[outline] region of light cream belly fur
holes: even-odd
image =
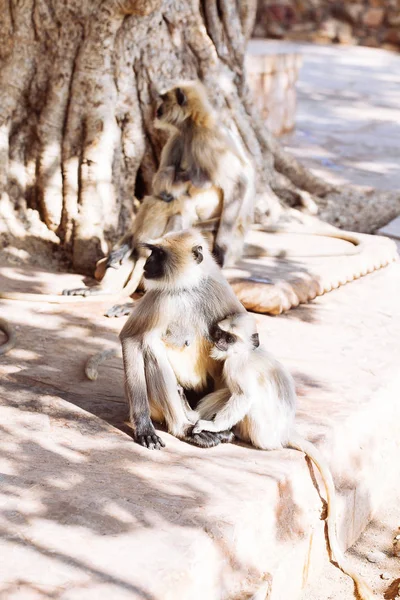
[[[217,372],[214,366],[214,361],[209,357],[210,349],[210,343],[203,338],[193,340],[189,347],[177,348],[166,344],[167,356],[177,378],[178,382],[182,387],[199,391],[206,389],[207,383],[207,375],[215,376]]]

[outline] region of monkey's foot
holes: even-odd
[[[152,450],[152,449],[159,450],[163,447],[165,447],[165,444],[161,438],[157,434],[153,426],[149,426],[144,428],[141,428],[140,432],[136,432],[135,441],[142,446]]]
[[[211,432],[203,431],[199,433],[193,433],[193,427],[192,430],[188,430],[186,433],[181,436],[176,436],[180,439],[194,445],[204,448],[208,448],[213,447],[222,443],[228,443],[232,442],[234,438],[234,434],[230,431],[216,432]]]
[[[127,304],[119,305],[115,305],[106,311],[105,314],[106,317],[113,317],[117,318],[125,316],[130,315],[131,311],[132,311],[133,305],[132,303],[125,303]]]
[[[84,287],[86,288],[65,289],[62,293],[63,296],[81,296],[86,297],[92,295],[98,295],[106,293],[100,288],[92,287],[94,288]]]
[[[235,437],[233,432],[230,430],[225,430],[227,431],[218,432],[217,435],[219,436],[221,443],[231,443],[233,442]]]
[[[122,264],[123,260],[133,251],[129,244],[125,244],[122,246],[112,251],[109,255],[106,262],[106,268],[119,269]]]

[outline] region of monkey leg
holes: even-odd
[[[145,373],[147,389],[150,403],[155,405],[158,409],[162,411],[169,432],[176,437],[180,437],[185,436],[188,429],[192,427],[195,421],[197,413],[191,415],[192,421],[188,417],[188,411],[178,390],[178,383],[174,372],[168,360],[167,354],[163,343],[159,340],[154,339],[148,345],[145,352]]]
[[[165,445],[161,438],[158,436],[150,417],[151,414],[145,372],[145,365],[142,341],[131,337],[124,337],[124,329],[121,334],[121,341],[125,375],[125,390],[129,405],[129,417],[134,429],[136,442],[145,447],[151,449],[159,449]]]
[[[206,448],[214,446],[226,440],[227,436],[205,432],[198,434],[192,434],[192,428],[198,417],[197,411],[191,410],[186,400],[184,402],[178,390],[178,383],[174,372],[168,360],[164,345],[158,341],[147,350],[145,356],[145,372],[150,406],[155,405],[155,409],[162,412],[169,432],[176,437],[191,444]]]
[[[249,411],[251,406],[251,401],[243,394],[232,394],[222,407],[218,410],[213,418],[209,420],[200,419],[196,424],[193,431],[194,433],[198,433],[202,431],[217,432],[231,429],[233,426],[242,421]],[[222,393],[214,392],[222,397]]]
[[[67,289],[63,290],[62,295],[67,296],[82,296],[84,297],[96,295],[101,295],[116,294],[122,291],[134,268],[135,262],[131,257],[127,257],[122,263],[119,268],[111,267],[106,268],[103,279],[100,284],[93,287],[86,287],[71,289]]]
[[[219,413],[226,404],[229,399],[231,394],[228,388],[223,388],[208,394],[202,398],[197,407],[197,411],[199,414],[201,419],[209,421],[213,419],[217,413]]]
[[[223,388],[205,396],[200,402],[197,408],[197,411],[201,418],[196,424],[192,431],[193,436],[200,435],[213,432],[214,435],[218,437],[221,443],[231,443],[235,437],[232,431],[227,427],[222,430],[220,426],[214,427],[212,419],[223,409],[230,397],[230,393],[227,388]]]

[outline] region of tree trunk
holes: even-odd
[[[323,218],[352,227],[354,220],[344,194],[311,174],[283,151],[264,126],[251,103],[243,68],[246,43],[254,24],[256,0],[201,0],[153,0],[0,0],[1,19],[0,76],[0,229],[9,241],[16,237],[35,233],[56,244],[72,258],[74,268],[83,272],[92,272],[95,263],[127,228],[135,210],[135,201],[151,191],[151,182],[165,138],[152,125],[159,92],[176,84],[177,80],[200,78],[205,84],[224,122],[238,131],[253,158],[257,172],[257,219],[277,219],[286,205],[307,204],[312,197],[321,205]],[[358,208],[359,230],[369,230],[382,224],[370,210],[371,203],[363,204],[364,193],[352,192],[365,215]],[[399,196],[393,196],[382,221],[387,222],[400,207]]]

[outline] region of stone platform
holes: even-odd
[[[162,432],[166,447],[162,452],[151,452],[133,444],[125,422],[127,412],[123,392],[123,371],[119,359],[105,364],[96,383],[84,380],[83,365],[90,354],[113,344],[124,320],[108,320],[101,316],[106,305],[85,300],[72,306],[1,301],[0,314],[18,326],[17,347],[0,360],[0,534],[0,599],[23,600],[56,598],[60,600],[223,600],[246,600],[265,583],[269,583],[269,600],[296,599],[307,580],[316,575],[326,551],[319,488],[304,456],[297,451],[263,452],[236,444],[207,450],[196,449]],[[291,369],[296,381],[300,404],[297,422],[299,431],[317,444],[328,458],[340,496],[339,538],[346,548],[355,540],[399,474],[400,365],[400,264],[396,263],[279,317],[257,316],[261,340]],[[32,292],[56,291],[78,284],[80,277],[13,268],[0,269],[0,288],[7,284]]]

